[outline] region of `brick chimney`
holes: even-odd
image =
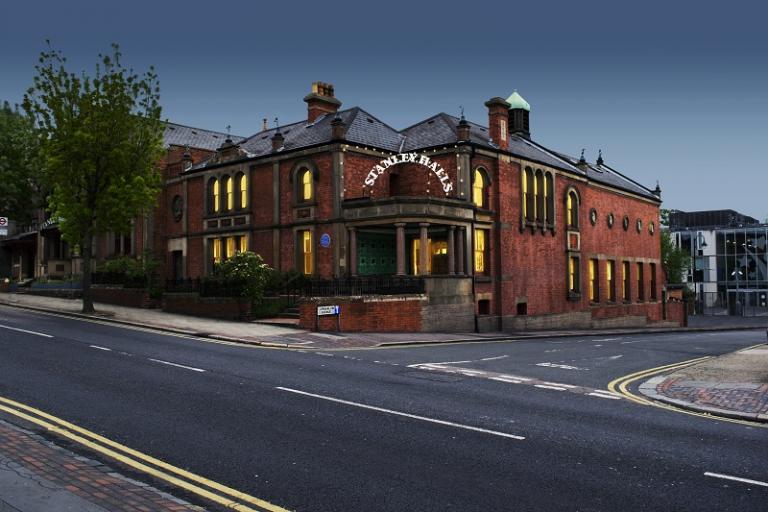
[[[460,121],[457,126],[457,142],[470,141],[470,126],[462,114]]]
[[[493,97],[484,104],[488,108],[489,122],[489,134],[492,142],[501,148],[506,150],[508,147],[509,130],[508,123],[508,110],[510,105],[503,98],[497,97]]]
[[[284,137],[278,129],[271,139],[272,145],[272,152],[276,152],[283,147],[284,143]]]
[[[321,82],[314,82],[312,85],[312,92],[303,98],[308,106],[308,122],[312,123],[320,116],[324,114],[336,113],[341,105],[340,101],[334,97],[334,85]]]
[[[346,123],[338,115],[331,121],[332,137],[333,140],[341,140],[345,139],[346,133]]]

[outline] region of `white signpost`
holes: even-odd
[[[340,331],[340,305],[327,305],[325,306],[317,306],[316,325],[316,330],[320,331],[319,330],[319,318],[322,316],[336,316],[336,323],[337,331],[341,332]]]
[[[8,232],[7,225],[8,227],[8,218],[6,217],[0,217],[0,236],[7,236]]]

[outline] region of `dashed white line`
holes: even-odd
[[[40,336],[40,337],[53,338],[53,336],[48,334],[32,331],[13,327],[4,325],[0,325],[0,328],[2,328],[19,332]]]
[[[112,349],[105,347],[94,345],[89,345],[90,348],[93,348],[98,350],[107,351],[112,351]]]
[[[611,395],[593,392],[590,392],[586,395],[593,396],[608,399],[618,400],[622,399],[620,397]]]
[[[336,398],[283,387],[275,387],[277,389],[288,392],[333,402],[375,411],[418,420],[472,431],[518,440],[524,440],[525,437],[502,432],[465,425],[448,421],[431,418],[383,408]]]
[[[591,340],[595,342],[600,342],[615,341],[623,339],[624,338],[606,338],[604,339],[597,339]]]
[[[766,482],[755,480],[738,477],[722,474],[709,472],[705,472],[704,475],[709,477],[718,478],[722,479],[735,481],[743,483],[765,487],[768,487],[768,482]]]
[[[557,386],[553,386],[540,384],[534,384],[534,387],[545,389],[548,389],[561,391],[565,391],[568,389],[566,388]]]
[[[150,361],[158,363],[172,366],[193,371],[198,372],[206,372],[206,370],[189,366],[179,364],[171,362],[160,360],[149,358]]]
[[[544,381],[542,381],[543,384],[552,386],[568,388],[575,388],[578,386],[566,384],[560,383],[556,383]]]

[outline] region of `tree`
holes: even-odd
[[[131,220],[148,210],[155,202],[161,183],[156,164],[162,153],[162,125],[160,120],[159,89],[157,75],[152,67],[141,76],[123,67],[118,46],[113,44],[111,55],[100,55],[92,79],[84,72],[78,75],[66,70],[66,60],[61,52],[49,48],[40,54],[33,85],[24,96],[24,108],[40,129],[46,166],[46,182],[51,190],[48,206],[52,214],[59,219],[59,227],[65,240],[79,247],[83,265],[83,312],[94,312],[90,288],[94,237],[110,231],[124,232],[129,229]]]
[[[239,291],[241,296],[250,299],[252,303],[259,303],[263,298],[264,290],[272,270],[263,260],[261,256],[250,251],[236,253],[231,257],[215,265],[215,276],[220,279],[226,284],[234,285]]]
[[[690,255],[684,251],[680,249],[675,245],[669,232],[665,230],[661,232],[661,255],[663,267],[667,276],[668,283],[673,284],[682,284],[685,271],[690,267],[691,261]]]
[[[0,109],[0,178],[0,215],[23,223],[30,220],[35,209],[41,206],[42,194],[40,190],[40,183],[43,166],[39,142],[39,135],[35,129],[33,121],[17,108],[13,108],[5,101]]]

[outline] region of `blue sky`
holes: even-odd
[[[111,42],[120,44],[126,62],[140,71],[154,64],[160,76],[165,117],[176,122],[222,131],[231,124],[233,133],[247,135],[260,130],[262,117],[290,122],[306,116],[304,97],[314,80],[332,82],[344,107],[360,106],[398,129],[442,111],[456,115],[463,104],[468,119],[487,125],[486,100],[518,90],[532,106],[531,127],[533,139],[553,149],[576,155],[584,148],[591,161],[602,148],[606,162],[651,188],[660,180],[665,207],[689,210],[732,208],[761,219],[768,217],[768,167],[760,152],[768,141],[768,31],[764,26],[768,11],[760,2],[604,2],[600,1],[515,3],[468,0],[457,2],[261,2],[137,1],[120,3],[73,0],[66,2],[12,2],[3,6],[0,36],[0,100],[19,102],[33,75],[33,67],[46,38],[66,54],[73,70],[92,69],[98,53],[108,51]]]

